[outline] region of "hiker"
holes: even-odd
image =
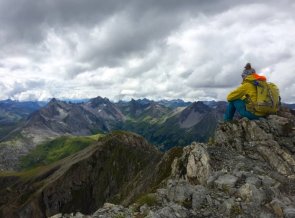
[[[236,111],[243,117],[250,119],[248,120],[253,120],[258,119],[265,116],[267,114],[255,111],[254,107],[255,102],[257,102],[257,88],[255,84],[261,81],[266,81],[266,77],[258,75],[252,67],[250,63],[247,63],[244,70],[242,74],[243,81],[239,87],[230,93],[227,97],[228,105],[224,117],[224,121],[231,121],[233,118]]]
[[[251,64],[249,63],[247,63],[244,68],[245,68],[241,76],[242,76],[243,80],[244,80],[246,76],[256,73],[255,69],[251,67]]]

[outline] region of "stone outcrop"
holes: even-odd
[[[271,115],[266,119],[262,119],[258,121],[250,121],[245,118],[240,120],[238,123],[228,123],[224,124],[216,131],[215,138],[216,143],[219,145],[229,146],[236,149],[241,154],[254,159],[262,159],[277,172],[285,176],[289,179],[295,179],[295,161],[294,156],[295,152],[295,148],[294,144],[295,140],[295,132],[292,119],[275,115]]]
[[[210,160],[209,155],[206,149],[206,145],[201,143],[196,144],[198,143],[193,142],[192,145],[184,147],[183,150],[183,154],[181,158],[177,159],[176,158],[173,164],[172,176],[173,175],[179,178],[183,177],[188,181],[193,184],[200,184],[204,185],[209,177],[211,168],[210,169],[209,160]]]
[[[207,144],[194,143],[184,148],[181,156],[175,158],[172,163],[170,176],[162,181],[161,185],[151,193],[144,195],[128,207],[117,205],[105,206],[89,217],[147,217],[151,218],[178,217],[284,217],[295,217],[295,155],[295,139],[294,118],[292,114],[282,110],[279,115],[273,115],[257,121],[251,121],[244,119],[226,123],[221,123],[217,129],[214,139]],[[80,215],[66,215],[58,214],[57,217],[80,217]]]

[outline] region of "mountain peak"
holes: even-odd
[[[52,98],[49,102],[49,103],[53,103],[59,101],[55,98]]]
[[[65,104],[67,103],[56,98],[52,98],[48,103],[48,105],[55,105],[61,103],[65,103]]]
[[[203,103],[204,102],[199,101],[198,102],[194,102],[194,103],[183,110],[180,115],[180,123],[182,128],[190,128],[194,126],[199,123],[201,123],[204,118],[207,117],[206,119],[209,120],[211,120],[210,125],[217,122],[215,121],[213,122],[212,114],[211,113],[212,109],[208,106]],[[205,130],[206,128],[207,130],[205,131],[209,132],[209,130],[205,127],[207,126],[208,128],[208,126],[207,122],[202,124],[205,125],[201,127]],[[214,126],[216,124],[212,125]]]
[[[191,106],[189,107],[195,110],[193,111],[197,111],[201,113],[202,113],[210,111],[210,107],[207,105],[203,103],[205,102],[200,101],[194,102],[193,102]]]
[[[193,103],[192,104],[183,110],[181,114],[182,114],[181,117],[182,115],[182,120],[186,119],[189,115],[189,114],[199,112],[197,113],[203,114],[207,113],[211,111],[211,108],[203,103],[202,101],[198,101]]]
[[[67,109],[71,107],[70,105],[71,104],[64,101],[60,100],[56,98],[52,98],[45,107],[41,108],[40,111],[47,113],[48,111],[52,111],[49,113],[58,114],[59,108]]]
[[[109,104],[111,103],[109,99],[107,98],[103,98],[99,96],[98,97],[90,99],[90,101],[89,101],[92,107],[96,107],[102,104]]]

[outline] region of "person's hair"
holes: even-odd
[[[247,63],[244,68],[247,69],[251,69],[252,68],[250,63]]]

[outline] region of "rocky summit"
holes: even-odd
[[[265,119],[250,121],[245,118],[236,121],[219,124],[214,137],[208,144],[194,143],[181,149],[181,155],[174,156],[168,176],[151,191],[142,193],[132,204],[126,205],[113,202],[105,202],[103,206],[91,214],[83,215],[82,211],[64,214],[58,213],[51,218],[72,217],[98,217],[102,218],[117,217],[134,217],[138,218],[145,217],[154,218],[207,217],[259,217],[263,218],[282,217],[290,218],[295,216],[295,139],[294,116],[287,111],[282,111],[277,115],[272,115]],[[171,154],[166,153],[166,158]]]

